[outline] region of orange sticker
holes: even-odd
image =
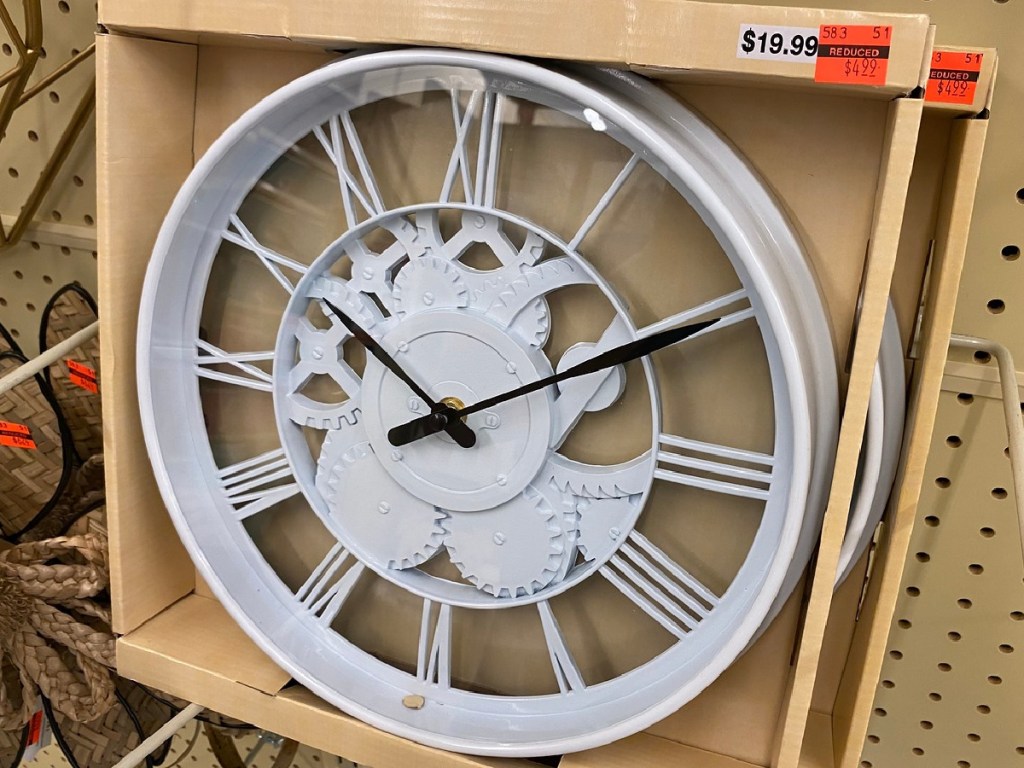
[[[983,53],[969,52],[935,51],[932,56],[930,72],[925,95],[925,101],[958,104],[973,104],[981,69],[983,57]]]
[[[892,31],[892,26],[850,25],[821,25],[819,29],[819,42],[815,70],[815,82],[825,83],[852,84],[877,86],[886,84],[887,71]]]
[[[32,715],[28,723],[29,727],[26,743],[26,747],[30,747],[38,744],[41,740],[42,735],[43,713],[41,709]]]
[[[96,374],[94,370],[90,367],[69,359],[66,361],[69,371],[69,378],[72,383],[94,394],[98,393],[98,387]]]
[[[0,421],[0,446],[4,446],[28,449],[37,449],[36,444],[32,438],[29,428],[25,425],[12,422]]]

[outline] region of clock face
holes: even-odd
[[[291,83],[250,110],[211,147],[184,185],[161,231],[146,282],[140,320],[139,375],[144,430],[158,482],[183,541],[222,602],[256,642],[299,681],[347,712],[389,731],[443,748],[484,754],[543,755],[594,747],[652,724],[697,694],[744,649],[805,564],[808,538],[823,490],[834,429],[834,365],[823,311],[793,234],[743,161],[694,116],[689,138],[632,92],[646,87],[608,73],[554,70],[496,56],[410,49],[346,58]],[[711,319],[715,323],[658,352],[503,399],[508,393],[669,329]],[[478,403],[457,427],[398,441],[394,429]]]

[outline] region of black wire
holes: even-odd
[[[27,722],[24,727],[20,738],[18,750],[15,754],[13,761],[10,765],[10,768],[18,768],[26,749],[30,731],[30,722]]]
[[[199,714],[195,719],[201,722],[210,724],[221,728],[233,730],[259,730],[259,727],[251,724],[245,724],[241,723],[232,725],[221,722],[216,722]],[[137,682],[132,681],[149,696],[166,707],[174,714],[180,713],[182,710],[171,702],[157,695],[147,687]]]
[[[114,688],[115,696],[127,714],[141,742],[145,740],[147,736],[135,712],[129,704],[127,700],[117,688],[115,683]],[[151,756],[151,752],[144,757],[147,768],[155,768],[155,763]],[[164,742],[169,744],[170,737]]]
[[[96,301],[88,291],[78,282],[74,281],[59,288],[51,297],[42,311],[38,342],[40,354],[48,349],[46,335],[49,323],[50,314],[58,300],[66,293],[74,293],[84,300],[94,316],[98,316],[98,309]],[[51,384],[50,365],[43,370],[43,375],[49,385]]]
[[[50,702],[48,698],[40,692],[40,696],[43,708],[56,741],[61,751],[71,768],[81,768],[74,756],[73,752],[57,722]]]

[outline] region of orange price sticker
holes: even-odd
[[[892,33],[892,26],[852,25],[821,25],[819,29],[819,42],[815,70],[815,81],[822,83],[852,84],[878,86],[885,85]]]
[[[98,386],[96,372],[90,367],[73,360],[69,359],[66,361],[69,371],[69,378],[72,383],[94,394],[98,393]]]
[[[925,101],[973,105],[984,54],[975,52],[935,51],[932,56],[931,65],[925,96]]]
[[[36,444],[32,438],[29,428],[25,425],[12,422],[0,421],[0,446],[4,446],[28,449],[37,449]]]

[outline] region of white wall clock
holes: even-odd
[[[554,69],[496,56],[441,50],[403,50],[349,57],[302,77],[266,98],[227,129],[198,163],[172,206],[153,253],[141,307],[138,369],[144,431],[158,482],[182,539],[219,598],[253,639],[300,682],[355,717],[416,741],[458,751],[513,756],[553,754],[596,746],[647,727],[699,693],[745,648],[805,563],[835,448],[836,380],[827,320],[798,244],[756,176],[710,128],[682,132],[606,73]]]

